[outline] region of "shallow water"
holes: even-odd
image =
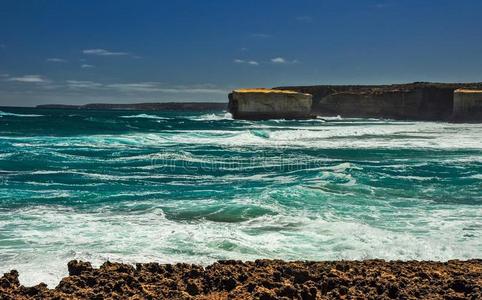
[[[482,258],[482,124],[458,124],[361,119],[328,118],[305,121],[276,120],[259,122],[235,121],[227,113],[54,110],[2,108],[0,114],[0,272],[17,268],[22,283],[29,285],[44,281],[53,287],[66,272],[66,263],[72,259],[88,260],[98,264],[106,260],[129,262],[183,262],[209,263],[219,259],[244,259],[268,258],[321,260],[367,258],[437,260]]]

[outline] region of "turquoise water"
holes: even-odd
[[[88,260],[98,264],[106,260],[129,262],[191,262],[207,264],[218,259],[244,259],[268,258],[321,260],[326,259],[364,259],[368,258],[436,260],[482,258],[482,125],[333,118],[299,121],[278,120],[258,122],[232,120],[227,113],[53,110],[2,108],[0,114],[0,273],[15,268],[21,272],[21,283],[32,284],[44,281],[53,286],[67,273],[66,262],[72,259]]]

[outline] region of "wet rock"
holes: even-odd
[[[2,289],[14,288],[19,286],[20,284],[18,278],[19,274],[16,270],[12,270],[9,272],[4,274],[4,276],[0,278],[0,287],[4,288]]]
[[[196,282],[192,281],[189,281],[186,285],[186,290],[190,295],[194,296],[200,294],[201,290]]]
[[[92,267],[90,263],[89,262],[85,262],[74,260],[73,260],[68,263],[68,271],[70,276],[80,275],[83,271],[88,272],[92,271]]]
[[[414,298],[435,299],[482,299],[482,260],[452,261],[448,263],[411,261],[407,262],[387,262],[379,260],[333,262],[286,262],[278,260],[258,260],[254,262],[224,261],[205,267],[186,264],[162,265],[154,263],[132,265],[107,262],[97,269],[85,262],[73,261],[68,264],[70,276],[64,278],[55,289],[49,289],[43,284],[32,287],[22,287],[18,281],[18,274],[15,270],[5,274],[0,278],[0,299],[199,299],[303,299],[307,300],[320,299],[410,299]]]

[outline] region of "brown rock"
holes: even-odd
[[[92,267],[90,263],[89,262],[85,262],[74,260],[73,260],[68,263],[68,271],[70,276],[80,275],[81,273],[85,271],[87,272],[92,271]]]
[[[379,260],[330,262],[286,262],[278,260],[258,260],[254,262],[228,261],[221,261],[206,267],[185,264],[161,265],[155,263],[131,265],[107,262],[97,269],[91,267],[90,263],[79,261],[71,261],[68,265],[70,276],[64,278],[55,289],[48,289],[43,283],[33,287],[23,287],[18,281],[18,274],[15,270],[4,274],[0,279],[0,299],[189,299],[304,299],[308,300],[319,299],[408,299],[413,298],[436,299],[482,299],[482,260],[440,262],[396,261],[387,262]]]

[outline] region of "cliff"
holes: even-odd
[[[266,119],[304,119],[311,118],[312,96],[309,94],[286,90],[264,89],[238,89],[229,94],[229,110],[235,119],[261,120]]]
[[[380,85],[330,85],[277,87],[276,89],[296,91],[313,95],[313,101],[312,112],[319,115],[332,116],[340,115],[346,117],[366,117],[421,120],[433,120],[446,121],[451,120],[454,109],[454,91],[461,88],[482,88],[482,83],[429,83],[420,82],[408,84]],[[457,121],[465,121],[465,118],[458,118]]]
[[[164,103],[144,103],[122,104],[97,103],[82,105],[71,105],[55,104],[37,105],[36,108],[53,109],[89,109],[112,110],[192,110],[194,111],[223,110],[227,108],[227,103],[207,102],[166,102]]]
[[[454,108],[452,118],[456,121],[460,120],[471,121],[482,121],[482,90],[459,89],[454,92]]]

